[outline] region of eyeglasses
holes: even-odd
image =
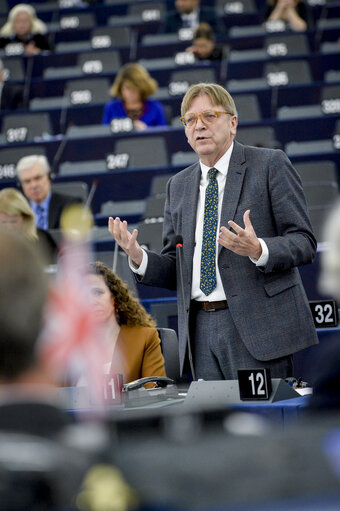
[[[225,111],[206,110],[198,114],[189,113],[182,117],[180,119],[183,125],[190,128],[196,126],[197,121],[199,117],[203,123],[210,125],[214,123],[217,119],[219,114],[234,115],[230,113]]]

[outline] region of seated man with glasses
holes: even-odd
[[[216,84],[199,83],[190,87],[183,98],[181,112],[187,141],[199,157],[199,161],[170,178],[167,187],[163,233],[164,247],[161,254],[143,250],[137,241],[138,231],[128,232],[127,223],[117,218],[109,218],[109,231],[130,258],[131,265],[141,283],[178,290],[178,322],[181,370],[186,373],[190,345],[187,334],[188,322],[193,359],[190,368],[193,377],[209,380],[237,379],[237,369],[270,368],[272,378],[285,378],[293,375],[292,353],[318,342],[310,310],[297,267],[312,262],[316,252],[316,241],[313,234],[300,177],[283,151],[242,145],[235,140],[238,121],[234,100],[224,88]],[[176,264],[179,248],[183,244],[183,265]],[[183,292],[181,286],[180,267],[183,267]]]
[[[81,200],[70,196],[54,192],[51,189],[50,167],[46,157],[42,155],[33,155],[21,158],[18,162],[16,168],[19,181],[23,192],[29,201],[35,216],[35,222],[37,227],[44,230],[51,229],[59,229],[61,215],[65,207],[75,202],[79,202]]]

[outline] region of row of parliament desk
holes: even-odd
[[[166,417],[177,417],[190,414],[203,414],[220,417],[235,412],[250,414],[261,419],[281,431],[288,426],[303,418],[308,406],[310,395],[301,396],[282,380],[272,378],[273,388],[271,399],[267,401],[241,401],[239,397],[238,384],[237,380],[209,382],[205,381],[194,382],[187,384],[170,385],[165,388],[149,389],[147,390],[143,388],[123,393],[122,401],[106,405],[107,416],[116,419],[120,416],[124,420],[128,418],[144,421],[154,421]],[[78,419],[96,414],[97,408],[92,408],[84,388],[63,388],[61,393],[68,403],[65,408]],[[289,398],[285,396],[288,390]]]
[[[138,407],[113,409],[108,421],[113,441],[113,460],[127,481],[140,495],[148,510],[177,511],[193,510],[236,511],[325,511],[339,509],[340,495],[340,472],[338,464],[340,459],[340,415],[321,420],[318,416],[303,418],[303,412],[308,402],[307,396],[264,404],[255,403],[231,404],[215,406],[211,403],[196,408],[185,405],[184,388],[179,386],[177,399],[169,385],[167,399]],[[145,391],[151,393],[167,394],[164,388],[156,391]]]

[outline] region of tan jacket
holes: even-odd
[[[121,365],[122,370],[118,370],[123,373],[123,382],[127,383],[143,377],[154,376],[166,376],[164,361],[161,349],[158,333],[155,328],[147,327],[122,325],[120,331],[114,353],[118,353],[123,361]],[[115,360],[113,360],[112,368],[114,372],[118,372],[115,367]]]

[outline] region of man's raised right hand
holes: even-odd
[[[138,231],[137,229],[134,229],[131,234],[128,230],[128,225],[126,221],[121,221],[119,217],[114,218],[109,216],[108,229],[111,234],[115,240],[122,249],[130,258],[132,262],[135,266],[139,267],[142,261],[143,257],[143,251],[141,247],[137,241]]]

